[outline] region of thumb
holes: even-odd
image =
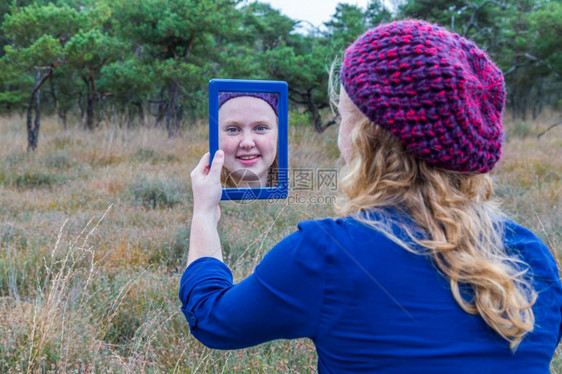
[[[214,177],[220,177],[220,175],[224,162],[224,153],[222,150],[218,150],[215,154],[209,173],[209,175],[211,175]]]

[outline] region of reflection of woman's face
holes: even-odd
[[[277,116],[269,104],[262,99],[246,96],[240,96],[227,101],[219,108],[219,147],[225,152],[225,160],[224,167],[230,172],[232,177],[243,186],[266,186],[268,171],[276,158],[278,133]]]

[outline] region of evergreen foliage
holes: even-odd
[[[303,21],[291,19],[265,3],[234,0],[56,0],[14,0],[0,6],[0,112],[27,112],[29,149],[36,149],[39,132],[41,110],[56,114],[66,130],[69,115],[84,127],[93,130],[103,119],[129,126],[165,126],[169,137],[178,136],[193,120],[207,117],[207,82],[212,78],[285,80],[289,83],[291,107],[306,112],[316,131],[320,132],[337,122],[330,111],[327,91],[330,65],[342,55],[345,47],[366,29],[394,19],[419,18],[438,23],[473,40],[488,52],[505,73],[508,91],[508,103],[515,120],[526,120],[527,115],[535,117],[546,107],[561,108],[562,102],[559,93],[562,88],[562,3],[555,0],[476,0],[471,2],[447,0],[405,0],[392,14],[381,0],[372,0],[366,9],[347,4],[338,4],[330,20],[318,29],[312,28]]]

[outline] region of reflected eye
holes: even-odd
[[[230,135],[235,135],[239,133],[240,131],[240,129],[236,127],[230,126],[232,127],[228,127],[224,130],[225,132],[226,133]]]

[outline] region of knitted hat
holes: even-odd
[[[346,51],[341,72],[341,82],[352,101],[370,120],[389,131],[401,140],[409,151],[417,157],[437,166],[456,171],[484,173],[492,169],[501,156],[502,131],[502,116],[506,94],[503,75],[487,55],[470,41],[439,26],[422,21],[407,20],[394,22],[371,29],[357,39]]]
[[[227,101],[234,98],[241,97],[251,97],[258,98],[268,103],[273,110],[277,117],[277,106],[278,98],[276,93],[252,92],[219,92],[219,109]]]

